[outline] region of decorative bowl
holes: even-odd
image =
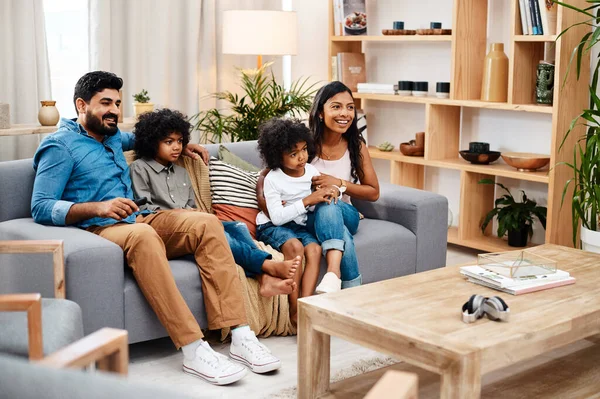
[[[459,153],[463,159],[473,164],[480,164],[485,165],[496,161],[500,157],[501,153],[497,151],[490,151],[486,153],[475,153],[464,150],[463,151],[459,151]]]
[[[410,143],[405,142],[400,144],[400,151],[403,155],[410,156],[424,156],[424,147],[422,146],[417,146]],[[414,142],[414,139],[410,141]]]
[[[510,152],[501,153],[503,160],[509,165],[516,168],[520,171],[535,171],[547,165],[550,161],[550,156],[545,154],[532,153]]]

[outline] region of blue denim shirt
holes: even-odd
[[[89,135],[77,121],[62,118],[58,131],[44,138],[34,156],[33,165],[36,172],[31,205],[31,210],[35,222],[48,225],[64,226],[66,217],[72,205],[76,203],[99,202],[121,197],[133,199],[133,194],[129,170],[123,152],[133,148],[134,134],[118,131],[114,136],[106,137],[102,144]],[[95,217],[74,224],[79,227],[86,228],[94,225],[103,226],[118,223],[116,219]],[[121,221],[135,224],[136,213]]]

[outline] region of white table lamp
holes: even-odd
[[[259,69],[262,65],[262,55],[297,55],[297,16],[295,12],[262,10],[233,10],[224,12],[223,23],[223,31],[222,52],[225,54],[258,55],[257,65]]]

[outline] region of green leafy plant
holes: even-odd
[[[547,207],[538,206],[536,201],[529,199],[523,190],[521,190],[522,196],[521,202],[517,202],[510,192],[505,186],[490,179],[482,179],[477,183],[484,184],[497,185],[508,193],[495,200],[495,206],[486,216],[481,226],[482,232],[485,232],[488,225],[495,216],[498,222],[498,226],[497,233],[498,237],[502,237],[509,231],[519,231],[527,226],[529,239],[533,234],[533,229],[534,217],[537,217],[545,230],[546,226]]]
[[[569,136],[575,128],[584,126],[586,133],[577,138],[577,142],[573,149],[573,162],[560,162],[573,170],[574,176],[565,183],[562,195],[561,207],[567,194],[569,187],[573,186],[572,199],[572,221],[573,243],[577,248],[577,238],[578,228],[580,224],[590,230],[597,231],[599,223],[600,209],[600,143],[600,99],[597,95],[600,59],[596,58],[592,68],[593,74],[589,87],[590,99],[589,108],[582,111],[571,123],[560,146],[561,151]],[[600,40],[600,28],[585,33],[573,50],[565,79],[565,84],[572,64],[576,60],[576,71],[578,81],[581,75],[582,67],[587,68],[587,63],[581,63],[584,58]],[[571,9],[584,16],[584,20],[568,27],[560,33],[558,37],[563,35],[576,26],[585,25],[596,28],[600,21],[600,0],[587,0],[591,4],[588,8],[581,9],[563,2],[555,1],[558,5]]]
[[[150,100],[150,96],[149,98],[147,90],[143,89],[138,93],[132,96],[137,103],[148,103]]]
[[[308,78],[295,81],[287,91],[277,83],[272,72],[267,72],[267,68],[273,63],[266,63],[260,69],[246,70],[240,70],[242,95],[237,94],[227,91],[215,93],[210,96],[217,99],[226,101],[229,109],[221,109],[213,108],[194,115],[189,119],[195,130],[200,131],[202,140],[213,143],[222,142],[224,138],[233,141],[249,141],[258,139],[258,125],[274,117],[282,117],[288,115],[292,117],[299,117],[310,109],[315,91],[315,84],[308,85]]]

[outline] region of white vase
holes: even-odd
[[[42,126],[55,126],[58,122],[60,118],[59,112],[55,105],[57,101],[41,101],[41,107],[38,113],[38,120]]]
[[[580,236],[583,251],[584,250],[589,252],[600,253],[600,231],[593,231],[588,229],[581,225]]]

